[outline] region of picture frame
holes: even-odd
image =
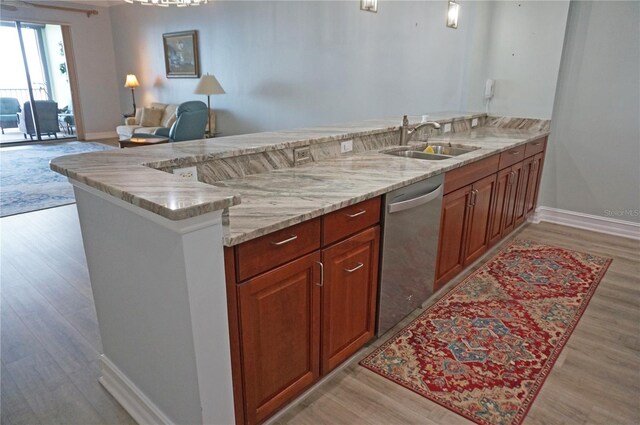
[[[199,52],[198,45],[198,34],[196,30],[187,31],[168,33],[163,34],[164,57],[165,61],[166,75],[167,78],[200,78]]]

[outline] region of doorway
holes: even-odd
[[[3,59],[3,65],[0,69],[0,145],[19,143],[44,142],[77,139],[77,122],[70,81],[70,72],[65,45],[64,27],[60,25],[13,21],[0,21],[0,55]]]

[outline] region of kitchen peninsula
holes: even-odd
[[[349,356],[344,353],[328,353],[306,340],[309,372],[292,378],[295,382],[273,395],[266,386],[256,389],[251,379],[270,382],[273,390],[284,377],[268,375],[246,359],[263,353],[247,351],[252,342],[260,339],[254,328],[238,330],[248,323],[259,325],[260,318],[238,308],[239,298],[254,302],[252,291],[244,288],[277,266],[296,262],[301,274],[308,277],[309,313],[311,340],[320,339],[319,292],[324,278],[318,265],[320,254],[339,246],[338,240],[360,238],[369,272],[367,327],[375,310],[380,207],[375,200],[386,193],[439,174],[465,169],[467,165],[486,164],[486,169],[461,174],[455,183],[445,182],[445,195],[477,193],[473,183],[493,178],[487,203],[484,247],[499,240],[505,229],[505,220],[495,217],[495,205],[509,196],[501,191],[500,181],[511,184],[517,166],[536,178],[521,178],[522,194],[520,224],[535,205],[549,122],[543,120],[489,117],[481,113],[431,113],[428,119],[439,122],[447,132],[430,136],[430,142],[477,147],[470,153],[437,161],[424,161],[381,153],[399,143],[400,117],[304,129],[253,134],[55,158],[50,168],[68,177],[74,187],[103,345],[101,382],[140,423],[261,423]],[[377,215],[362,214],[363,226],[329,226],[331,214],[367,202],[367,211],[378,208]],[[443,284],[477,257],[480,247],[449,262],[439,281]],[[265,248],[295,237],[304,246],[284,256],[270,255]],[[183,179],[173,172],[195,166],[198,181]],[[352,140],[353,151],[342,154],[340,142]],[[299,150],[307,148],[310,160],[299,165]],[[267,235],[278,235],[278,240],[259,245]],[[372,334],[363,333],[359,341],[366,344]],[[416,126],[422,117],[413,116],[409,122]],[[295,235],[288,229],[301,226]],[[349,214],[360,214],[360,206]],[[339,228],[333,236],[326,231]]]

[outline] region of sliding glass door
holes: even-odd
[[[61,25],[40,24],[21,22],[0,22],[0,55],[4,64],[0,69],[0,113],[2,132],[0,142],[5,143],[29,141],[44,141],[75,137],[75,119]]]

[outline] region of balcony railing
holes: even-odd
[[[27,88],[0,88],[0,97],[16,98],[19,102],[21,108],[23,107],[24,103],[30,101],[29,92]],[[33,95],[35,100],[51,100],[49,95],[45,87],[40,85],[34,85],[33,89]]]

